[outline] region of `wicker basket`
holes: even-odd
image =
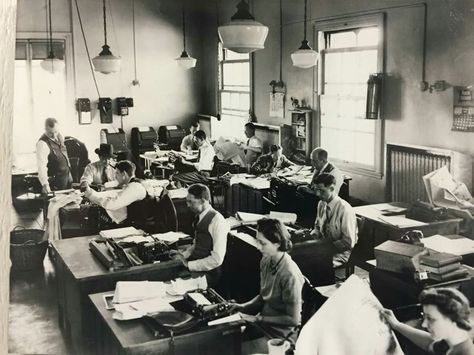
[[[44,240],[44,231],[39,229],[25,229],[24,227],[18,226],[13,229],[10,233],[10,257],[13,270],[19,270],[23,271],[35,269],[43,267],[43,262],[48,246],[48,240]]]

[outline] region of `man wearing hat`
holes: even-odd
[[[82,176],[80,180],[81,188],[85,189],[88,185],[102,185],[107,182],[111,182],[116,180],[116,173],[115,169],[110,162],[114,158],[113,147],[111,144],[100,144],[99,148],[95,149],[95,153],[99,156],[99,160],[95,162],[91,163],[87,165]]]

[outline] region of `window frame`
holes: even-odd
[[[225,60],[225,53],[226,49],[222,45],[222,43],[218,40],[217,47],[217,72],[216,79],[217,77],[216,104],[216,112],[222,116],[222,106],[221,93],[225,92],[232,93],[247,93],[246,91],[236,90],[223,90],[223,80],[220,79],[223,77],[225,63],[249,63],[249,104],[249,111],[254,112],[254,92],[253,94],[254,86],[253,59],[253,53],[249,53],[249,59],[231,59]],[[222,55],[223,60],[219,60],[219,55]],[[236,115],[230,115],[237,117],[243,117]]]
[[[53,32],[52,34],[53,40],[64,40],[64,48],[65,54],[64,58],[65,62],[65,69],[66,81],[68,104],[66,105],[68,118],[77,116],[75,109],[76,86],[74,62],[74,58],[72,38],[72,34],[69,32]],[[16,41],[25,41],[29,40],[36,41],[47,41],[50,35],[46,32],[16,32]]]
[[[347,30],[354,28],[372,27],[377,26],[380,32],[380,39],[377,48],[377,65],[379,73],[385,74],[386,55],[385,54],[386,33],[385,28],[385,13],[374,13],[365,15],[337,18],[315,22],[313,25],[314,43],[319,47],[324,41],[324,32],[331,32]],[[376,149],[373,169],[369,168],[360,164],[338,159],[330,159],[342,170],[351,173],[373,177],[381,179],[383,177],[384,161],[384,133],[383,104],[383,86],[382,86],[380,99],[379,116],[375,123],[375,145]],[[320,58],[317,71],[315,71],[317,87],[315,91],[315,101],[317,105],[316,115],[317,125],[316,138],[319,146],[321,141],[321,121],[320,96],[324,94],[324,57],[326,53],[335,52],[351,51],[351,49],[338,48],[333,50],[329,49],[318,48],[320,54]],[[355,47],[359,50],[366,48],[373,48],[374,46]]]

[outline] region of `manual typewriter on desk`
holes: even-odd
[[[170,260],[170,254],[171,248],[166,242],[162,241],[151,235],[137,236],[138,241],[127,241],[127,237],[122,240],[115,240],[112,238],[98,238],[92,239],[89,243],[89,247],[92,253],[99,259],[102,264],[110,270],[115,270],[135,266]]]

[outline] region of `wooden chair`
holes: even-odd
[[[373,270],[374,266],[366,261],[370,260],[374,258],[373,244],[368,240],[366,231],[364,230],[365,222],[365,218],[361,217],[357,217],[358,231],[358,240],[351,253],[349,260],[345,266],[346,270],[346,278],[353,274],[356,266],[364,270],[368,271]]]

